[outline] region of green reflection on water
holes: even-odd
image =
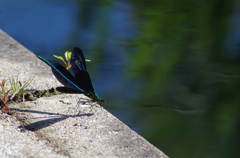
[[[133,52],[129,69],[137,70],[135,74],[129,74],[130,78],[134,81],[141,77],[140,83],[135,82],[140,92],[139,101],[132,102],[136,111],[141,118],[136,118],[136,122],[142,125],[145,130],[141,134],[171,157],[235,157],[240,154],[238,150],[239,146],[239,139],[240,95],[239,90],[240,84],[239,79],[240,61],[231,58],[226,47],[227,36],[230,32],[229,28],[232,24],[229,20],[233,13],[234,9],[235,1],[218,0],[212,1],[132,1],[136,6],[136,16],[139,16],[143,22],[139,25],[140,35],[132,41],[135,48]],[[170,107],[170,109],[166,108],[161,107]]]

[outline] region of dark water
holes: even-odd
[[[52,54],[61,55],[66,51],[78,46],[82,48],[87,58],[93,60],[88,65],[95,89],[107,102],[104,107],[133,129],[171,157],[182,158],[213,158],[240,157],[240,62],[240,3],[234,0],[192,1],[183,0],[161,1],[157,0],[143,1],[108,1],[104,0],[96,1],[80,1],[74,0],[66,1],[60,0],[56,1],[0,0],[0,28],[6,32],[34,53],[41,55],[49,60],[55,60]]]

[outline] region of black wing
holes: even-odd
[[[87,71],[83,70],[81,70],[77,72],[74,79],[75,84],[80,87],[85,91],[88,93],[94,92],[94,88],[93,88],[91,80],[89,75]]]
[[[71,61],[72,69],[75,75],[74,79],[74,83],[76,83],[76,85],[80,87],[85,91],[88,93],[93,92],[94,92],[91,79],[87,70],[87,68],[84,55],[81,49],[77,47],[75,48],[74,48],[72,52]]]
[[[52,71],[54,75],[60,83],[67,87],[71,88],[75,88],[69,81],[69,80],[74,83],[74,78],[70,72],[66,70],[63,66],[58,63],[54,63],[52,64],[55,68],[52,67]],[[64,78],[61,74],[62,74],[67,78]],[[57,71],[59,71],[62,73],[60,74],[59,72]]]
[[[71,62],[70,60],[72,67],[73,73],[76,75],[77,72],[81,70],[83,70],[87,71],[87,67],[86,65],[85,58],[81,49],[77,47],[72,50]]]
[[[59,92],[66,93],[72,93],[76,94],[77,92],[77,94],[82,93],[84,92],[79,91],[79,90],[67,87],[56,87],[56,88]]]

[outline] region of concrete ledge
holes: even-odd
[[[91,108],[82,106],[77,109],[82,113],[74,117],[74,109],[79,97],[86,98],[84,95],[73,95],[66,94],[45,98],[41,98],[36,101],[19,103],[10,105],[10,108],[18,109],[17,117],[11,117],[0,112],[0,157],[17,157],[21,158],[32,157],[46,157],[50,158],[55,157],[69,157],[74,158],[85,157],[133,157],[137,158],[146,157],[152,157],[168,158],[165,154],[144,139],[100,106],[96,105]],[[0,81],[7,79],[12,76],[17,76],[23,82],[34,76],[35,78],[30,88],[35,89],[46,89],[61,85],[53,76],[49,67],[41,61],[35,57],[35,55],[22,46],[16,41],[0,30],[0,61],[1,65],[0,74]],[[93,113],[93,115],[87,115]]]

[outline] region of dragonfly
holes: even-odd
[[[92,99],[93,102],[104,103],[105,103],[105,100],[99,97],[97,93],[94,90],[90,76],[87,69],[86,62],[84,55],[81,49],[77,47],[75,47],[72,51],[70,62],[72,70],[74,75],[73,75],[64,67],[60,64],[58,63],[51,63],[47,60],[41,56],[37,55],[37,57],[51,67],[53,73],[56,78],[60,83],[64,85],[60,87],[56,87],[57,90],[64,93],[84,94],[86,96]]]

